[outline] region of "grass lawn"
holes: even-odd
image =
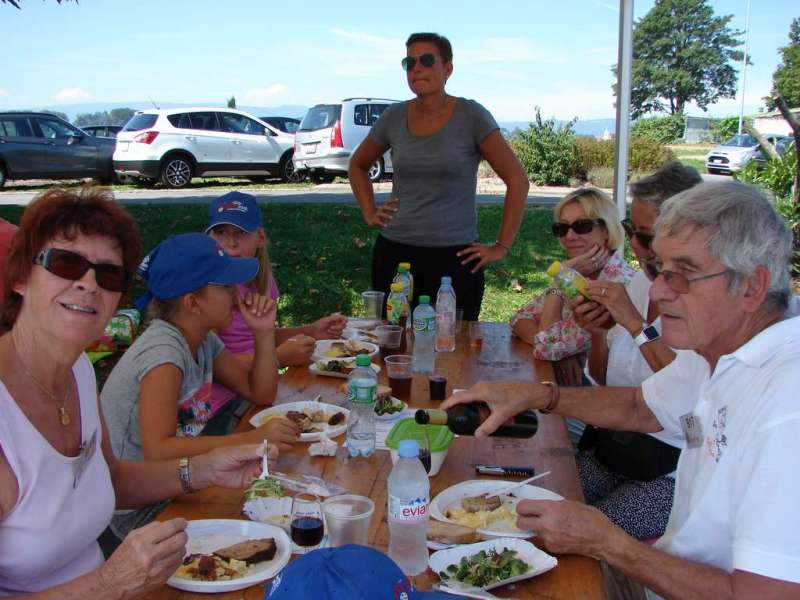
[[[294,205],[277,204],[263,206],[265,229],[270,240],[270,253],[281,294],[278,317],[284,326],[303,324],[336,310],[348,314],[357,314],[360,309],[360,293],[369,288],[371,250],[377,231],[364,224],[357,207],[332,205]],[[481,316],[482,321],[506,321],[515,310],[544,288],[547,281],[544,271],[551,261],[563,257],[560,246],[550,232],[553,212],[549,209],[528,209],[516,242],[506,259],[489,268]],[[127,207],[140,226],[146,251],[170,234],[202,231],[206,224],[205,205],[132,205]],[[502,206],[480,206],[478,210],[480,240],[495,240],[502,214]],[[22,206],[0,206],[0,216],[18,224]],[[142,292],[134,289],[133,298]]]
[[[683,165],[695,168],[699,173],[703,174],[707,172],[704,159],[690,158],[678,158]]]

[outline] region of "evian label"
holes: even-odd
[[[388,500],[389,516],[389,520],[395,522],[399,522],[412,524],[426,521],[428,516],[429,498],[428,496],[407,500],[390,495]]]

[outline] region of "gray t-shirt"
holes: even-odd
[[[477,240],[475,197],[477,181],[477,170],[482,157],[478,146],[498,125],[490,113],[476,101],[456,97],[456,105],[450,119],[443,128],[431,135],[419,136],[410,134],[407,124],[408,102],[393,104],[385,110],[368,134],[377,145],[390,148],[394,172],[392,194],[399,199],[399,210],[381,233],[387,239],[404,244],[427,247],[438,247],[468,244]]]
[[[128,349],[112,371],[101,393],[101,404],[114,454],[121,460],[142,460],[139,413],[139,394],[141,379],[154,368],[169,363],[178,367],[183,375],[176,410],[178,414],[176,436],[197,436],[210,418],[210,400],[214,361],[225,347],[215,332],[210,332],[199,347],[196,362],[184,337],[178,329],[166,321],[155,319],[138,339]],[[115,533],[122,539],[132,528],[141,526],[152,520],[165,503],[158,504],[134,511],[117,511],[111,525]],[[172,403],[174,399],[164,399]]]

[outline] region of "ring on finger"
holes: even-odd
[[[601,296],[605,297],[606,295],[606,288],[602,288],[601,291]]]

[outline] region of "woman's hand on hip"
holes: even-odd
[[[460,264],[465,265],[469,263],[473,263],[471,273],[475,273],[486,265],[503,259],[508,253],[506,249],[498,244],[488,245],[475,243],[465,248],[457,253],[458,257],[463,258]]]
[[[175,571],[181,563],[184,555],[187,538],[185,531],[187,521],[181,518],[163,522],[154,522],[130,532],[117,549],[97,571],[98,577],[102,586],[121,598],[130,598],[137,597],[162,585]]]
[[[365,216],[365,220],[367,224],[383,228],[388,224],[398,211],[399,198],[393,197],[384,203],[377,206],[376,210],[369,216]]]

